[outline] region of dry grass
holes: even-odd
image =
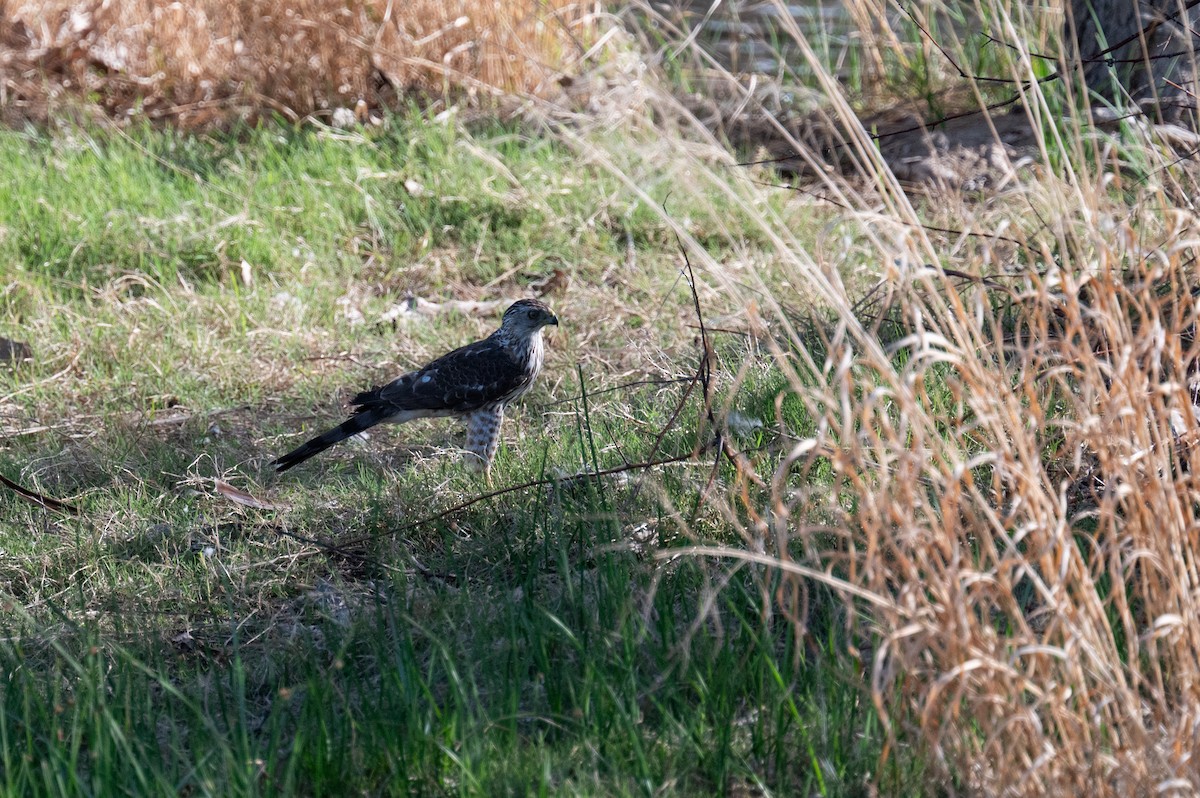
[[[618,185],[549,138],[524,135],[524,124],[482,126],[474,133],[416,112],[349,136],[309,125],[194,137],[148,128],[0,133],[0,159],[11,165],[0,201],[0,261],[13,264],[3,296],[2,334],[30,342],[32,361],[0,373],[1,471],[29,486],[79,503],[79,517],[51,516],[3,491],[0,577],[11,616],[0,658],[11,680],[0,691],[8,733],[4,774],[8,794],[205,792],[227,795],[439,792],[454,784],[462,794],[620,795],[731,792],[769,779],[779,794],[813,794],[827,784],[859,785],[879,746],[872,708],[832,670],[790,658],[789,626],[749,624],[757,595],[749,574],[686,559],[664,569],[644,552],[674,534],[654,499],[690,507],[709,462],[667,463],[646,473],[628,463],[691,453],[699,401],[687,378],[698,360],[690,292],[679,279],[675,240]],[[551,299],[564,324],[553,333],[537,392],[508,415],[495,489],[538,482],[437,516],[488,491],[461,463],[457,425],[433,422],[379,431],[280,477],[266,463],[320,427],[341,420],[345,397],[493,329],[494,314],[395,315],[409,289],[432,300],[495,300],[524,295],[561,269],[570,278]],[[698,232],[741,227],[733,210],[677,191],[670,204]],[[685,148],[649,164],[643,190],[670,191],[692,162]],[[727,299],[701,287],[703,308],[717,327]],[[278,509],[236,503],[216,478]],[[570,476],[599,468],[624,470],[602,481]],[[312,541],[334,540],[346,553],[331,553]],[[708,615],[697,624],[691,609],[703,600]],[[710,574],[725,590],[703,591]]]
[[[816,562],[881,599],[862,616],[877,636],[872,658],[876,701],[893,716],[914,718],[951,775],[984,794],[1145,794],[1178,778],[1193,786],[1200,777],[1194,762],[1199,650],[1195,628],[1197,517],[1195,468],[1181,452],[1175,430],[1193,430],[1195,226],[1191,221],[1148,254],[1110,245],[1095,253],[1071,252],[1072,268],[1034,266],[1007,282],[1017,308],[1002,311],[989,289],[954,287],[934,269],[898,269],[889,279],[899,296],[906,335],[886,350],[853,320],[839,326],[822,361],[807,361],[791,378],[820,432],[800,437],[790,461],[772,475],[773,504],[759,509],[762,518],[796,519],[795,527],[778,521],[768,533],[782,552],[797,540]],[[829,463],[839,478],[835,495],[816,495],[795,479]],[[823,518],[819,530],[804,519]],[[801,353],[812,345],[795,339]]]
[[[889,756],[921,739],[941,772],[940,789],[985,795],[1193,795],[1200,786],[1200,629],[1196,596],[1200,595],[1200,498],[1194,442],[1197,428],[1200,219],[1190,205],[1197,174],[1163,131],[1147,125],[1105,134],[1061,110],[1070,105],[1062,84],[1028,82],[1044,65],[1022,36],[1021,5],[987,5],[996,32],[1015,34],[993,67],[1013,77],[1044,162],[1002,193],[979,200],[950,193],[906,195],[852,112],[849,98],[797,28],[791,32],[842,131],[849,178],[822,172],[796,201],[824,213],[818,194],[837,204],[839,218],[815,241],[802,237],[764,209],[774,191],[746,172],[731,182],[720,148],[697,158],[689,179],[723,187],[753,222],[747,229],[722,231],[734,241],[751,230],[774,243],[772,268],[737,271],[678,226],[703,274],[741,302],[788,382],[775,403],[784,456],[756,460],[757,478],[734,481],[724,511],[744,542],[718,551],[760,563],[766,551],[795,577],[795,590],[775,593],[777,604],[803,628],[828,589],[842,597],[859,642],[852,654],[871,675],[874,700],[897,734]],[[643,149],[632,155],[581,140],[581,149],[639,190],[663,129],[661,121]],[[771,114],[732,74],[724,76],[749,113]],[[867,273],[879,282],[866,303],[850,276]],[[814,308],[820,334],[808,332],[795,308]],[[792,140],[797,156],[819,162],[821,155]],[[698,126],[685,129],[687,138],[707,136]]]
[[[293,119],[364,101],[371,107],[394,103],[396,93],[519,95],[547,98],[561,94],[560,81],[572,75],[588,39],[593,10],[589,4],[565,0],[519,0],[497,3],[474,0],[316,0],[171,3],[164,0],[124,0],[120,2],[57,0],[3,0],[0,4],[0,66],[5,74],[0,99],[13,115],[43,119],[65,97],[95,99],[108,113],[166,118],[177,125],[200,126],[277,112]]]
[[[730,168],[733,158],[715,142],[664,93],[650,114],[613,136],[611,120],[561,133],[587,164],[619,179],[630,206],[653,210],[680,234],[704,280],[745,309],[719,321],[766,351],[785,382],[775,404],[780,447],[762,449],[749,474],[734,475],[714,537],[738,531],[743,545],[722,549],[729,556],[770,554],[797,581],[771,598],[803,628],[824,589],[842,596],[878,710],[892,721],[897,744],[923,739],[944,783],[972,794],[1188,795],[1200,788],[1196,729],[1200,727],[1200,563],[1200,497],[1196,480],[1196,338],[1200,220],[1188,203],[1196,182],[1153,129],[1130,129],[1119,139],[1062,118],[1065,92],[1058,84],[1016,83],[1045,164],[1005,193],[980,202],[947,192],[928,199],[906,195],[853,115],[848,97],[798,30],[791,30],[840,129],[853,174],[848,179],[820,170],[820,193],[838,204],[837,216],[819,233],[794,228],[797,213],[777,214],[777,191]],[[473,57],[448,42],[464,32],[452,27],[437,48],[453,57],[407,54],[414,85],[436,86],[448,73],[435,65]],[[702,229],[663,208],[663,197],[687,180],[689,197],[715,197]],[[1045,66],[1018,35],[993,63],[1022,82]],[[1001,33],[1023,31],[1022,5],[986,5]],[[169,102],[221,103],[235,81],[210,99],[193,75]],[[817,307],[827,323],[817,335],[802,330],[795,307]],[[877,306],[860,304],[854,274],[878,280]],[[444,28],[435,25],[396,34],[398,42],[427,43]],[[768,114],[732,75],[726,78],[748,108]],[[889,51],[886,36],[874,44],[878,64],[909,56]],[[351,23],[321,28],[333,52]],[[829,218],[829,205],[800,196],[816,220]],[[696,519],[667,508],[681,529]]]

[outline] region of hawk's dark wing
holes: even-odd
[[[499,341],[490,337],[449,352],[418,371],[411,372],[380,388],[358,394],[351,402],[360,408],[357,412],[376,408],[385,411],[425,410],[435,412],[467,413],[487,405],[504,401],[522,388],[531,379],[526,365],[518,361]]]

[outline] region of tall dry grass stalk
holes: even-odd
[[[771,263],[729,265],[688,237],[689,225],[664,211],[661,218],[679,232],[705,279],[764,319],[768,345],[809,422],[793,429],[782,411],[776,420],[787,444],[780,463],[759,460],[764,492],[745,479],[731,489],[724,516],[740,530],[745,546],[696,550],[760,562],[765,551],[796,581],[775,599],[803,627],[812,585],[820,583],[844,599],[876,703],[904,745],[920,739],[939,765],[943,790],[988,795],[1193,795],[1200,791],[1200,496],[1194,443],[1197,439],[1200,219],[1188,203],[1197,182],[1153,128],[1130,128],[1118,139],[1060,114],[1064,87],[1032,82],[1033,59],[1018,35],[1008,63],[1046,165],[1027,172],[1003,194],[975,202],[947,191],[913,202],[889,172],[834,76],[819,63],[801,30],[791,28],[794,43],[808,56],[854,172],[848,180],[823,170],[795,201],[811,203],[837,244],[817,251],[772,213],[767,175],[730,181],[731,161],[716,143],[703,157],[679,156],[662,146],[661,121],[636,156],[607,149],[602,141],[577,139],[582,152],[617,175],[650,206],[657,204],[647,163],[722,189],[746,227],[725,231],[735,252],[740,235],[753,235],[774,244]],[[1020,32],[1022,11],[997,3],[987,10],[1005,32]],[[865,269],[879,280],[873,305],[846,283]],[[804,331],[795,308],[817,308],[819,336]],[[683,138],[706,138],[708,131],[680,112]],[[822,160],[793,139],[801,159]],[[744,91],[747,109],[769,113]]]
[[[1194,463],[1180,436],[1195,433],[1198,218],[1158,189],[1157,169],[1169,167],[1150,139],[1131,144],[1152,179],[1123,198],[1104,189],[1116,165],[1105,162],[1095,174],[1081,157],[1067,181],[1043,174],[1020,203],[997,203],[997,212],[968,207],[958,223],[933,223],[983,237],[1002,227],[1020,236],[1020,244],[974,250],[952,236],[953,256],[918,226],[875,242],[902,335],[886,346],[840,291],[826,297],[840,316],[819,359],[810,340],[795,336],[776,353],[818,431],[803,436],[773,478],[772,504],[759,508],[782,558],[800,550],[817,566],[878,597],[875,607],[852,602],[873,638],[870,655],[875,699],[882,713],[916,724],[952,779],[971,792],[987,794],[1194,794],[1200,784],[1197,750],[1200,718],[1199,518]],[[887,208],[884,228],[923,221],[872,157],[864,133],[846,118],[863,170],[880,194],[851,203],[865,222],[869,204]],[[814,495],[797,479],[824,461],[833,465],[837,487],[829,496]],[[1037,86],[1026,89],[1026,108],[1033,118],[1047,113],[1047,100]],[[941,266],[966,271],[981,279],[963,284],[947,278]],[[1054,159],[1065,143],[1046,135],[1040,149]],[[1057,127],[1075,139],[1064,146],[1082,150],[1082,130]],[[810,269],[797,261],[797,282]]]
[[[1161,244],[1147,253],[1116,242],[1069,254],[1064,268],[1041,261],[1009,280],[1012,306],[998,306],[995,289],[954,287],[935,267],[900,267],[890,277],[907,334],[883,350],[852,320],[837,325],[822,359],[792,370],[794,388],[814,419],[819,433],[801,438],[785,466],[774,474],[771,517],[777,551],[786,555],[795,540],[816,564],[881,599],[861,615],[874,634],[873,679],[876,702],[890,716],[914,719],[951,774],[972,790],[990,794],[1146,794],[1177,782],[1188,795],[1200,781],[1195,752],[1200,658],[1196,621],[1198,523],[1194,466],[1176,431],[1194,430],[1195,223],[1161,232]],[[832,496],[814,496],[794,480],[824,460],[831,463],[839,481]],[[811,344],[798,338],[779,353],[782,366]]]
[[[559,81],[572,75],[589,42],[594,4],[572,0],[509,0],[501,3],[469,0],[302,0],[176,3],[163,0],[85,0],[0,0],[0,100],[25,116],[42,117],[62,96],[96,97],[109,112],[166,117],[176,124],[199,125],[277,111],[294,118],[363,100],[373,105],[395,100],[379,91],[464,95],[554,97],[562,91]]]
[[[808,198],[835,243],[818,249],[771,210],[774,191],[756,179],[738,180],[731,154],[664,92],[650,115],[627,115],[631,135],[612,136],[612,119],[560,131],[587,162],[608,170],[679,233],[710,290],[700,292],[705,305],[732,299],[741,304],[787,382],[809,422],[795,429],[781,411],[777,421],[786,448],[775,460],[759,458],[760,478],[735,485],[722,509],[753,558],[768,554],[797,581],[774,599],[803,626],[802,600],[815,580],[844,598],[877,705],[898,734],[923,738],[950,786],[975,795],[1190,795],[1200,791],[1200,583],[1197,467],[1196,338],[1200,220],[1188,203],[1196,184],[1152,129],[1127,130],[1124,139],[1102,137],[1084,123],[1060,119],[1061,86],[1027,82],[1037,71],[1022,32],[1023,5],[996,2],[985,9],[1011,45],[1006,62],[1037,135],[1043,163],[1002,195],[975,203],[946,191],[915,206],[883,161],[840,86],[796,27],[785,30],[808,59],[828,113],[837,119],[850,178],[814,167],[819,192],[837,206]],[[274,77],[297,92],[296,107],[319,107],[302,56],[314,47],[330,59],[319,74],[337,76],[341,46],[376,41],[354,18],[385,19],[380,5],[338,6],[327,25],[300,24],[320,18],[316,5],[254,38],[296,72]],[[148,73],[162,95],[203,105],[221,94],[207,79],[232,80],[210,48],[236,56],[237,40],[176,38],[170,59],[142,44],[151,33],[140,30],[125,46],[161,68]],[[733,253],[750,234],[772,248],[770,262],[722,263],[693,237],[694,227],[661,208],[670,188],[705,180],[725,202],[706,219],[705,237],[725,236]],[[453,60],[459,28],[431,25],[397,35],[415,49],[447,36],[439,48]],[[199,30],[200,5],[162,7],[160,25],[176,31]],[[883,305],[865,311],[849,277],[864,271],[878,279]],[[38,29],[39,46],[74,52],[54,38],[72,16],[64,2],[56,26]],[[806,333],[795,308],[817,308],[823,335]],[[731,74],[730,93],[741,92],[746,107],[770,116]],[[265,24],[232,11],[229,31]],[[61,72],[83,80],[88,70],[67,59]],[[822,157],[791,140],[800,157],[818,165]],[[446,60],[417,54],[411,62],[423,68]]]

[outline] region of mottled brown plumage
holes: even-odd
[[[528,391],[541,369],[544,355],[542,329],[545,325],[557,325],[558,321],[547,305],[537,300],[525,299],[515,303],[505,312],[501,327],[487,338],[452,351],[420,369],[403,375],[385,386],[358,394],[352,401],[356,411],[347,421],[272,462],[281,473],[339,442],[379,423],[401,423],[420,418],[455,416],[466,418],[468,426],[467,453],[472,462],[488,471],[498,445],[500,428],[505,406]]]

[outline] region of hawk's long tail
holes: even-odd
[[[386,409],[379,407],[363,409],[338,426],[308,441],[294,450],[278,458],[270,463],[281,473],[310,458],[345,439],[384,421],[389,415]]]

